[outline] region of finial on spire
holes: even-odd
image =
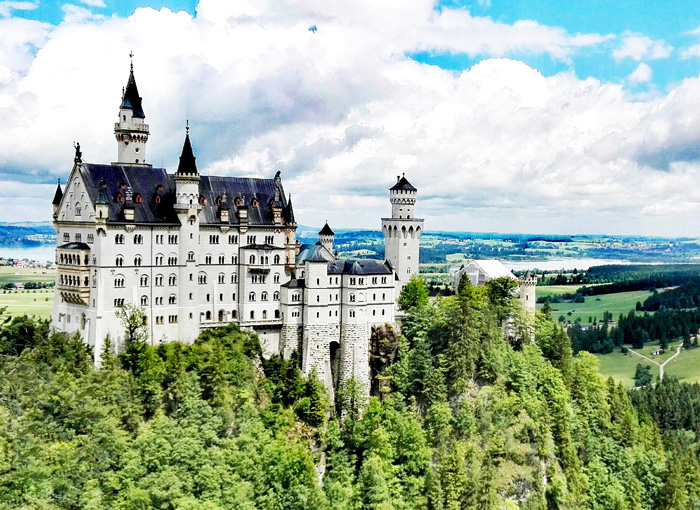
[[[189,132],[189,121],[187,118],[186,123],[186,133],[188,136]]]
[[[133,71],[133,55],[134,57],[133,51],[130,51],[129,56],[131,61],[130,65],[130,69],[132,73]]]

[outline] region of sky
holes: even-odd
[[[132,53],[134,70],[151,135],[146,149],[150,163],[175,171],[187,121],[201,174],[271,178],[279,170],[300,224],[320,227],[326,219],[333,228],[380,228],[380,217],[389,215],[388,189],[403,173],[420,192],[415,214],[426,219],[426,230],[540,233],[700,236],[700,93],[700,1],[573,0],[565,3],[552,0],[367,0],[339,1],[303,0],[81,1],[0,0],[0,222],[48,221],[57,179],[67,180],[73,164],[74,142],[80,141],[84,162],[107,163],[116,160],[117,146],[113,131]]]

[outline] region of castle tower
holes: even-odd
[[[200,251],[199,246],[199,214],[201,210],[199,188],[200,179],[189,135],[189,126],[187,125],[185,139],[177,170],[174,177],[175,185],[175,201],[174,208],[181,225],[179,232],[179,282],[190,282],[190,275],[197,274],[197,255]],[[184,319],[190,317],[198,317],[197,310],[198,299],[192,299],[190,294],[194,289],[189,285],[179,285],[178,304],[184,320],[179,320],[180,338],[196,338],[199,331],[199,320]]]
[[[319,240],[320,244],[326,248],[331,254],[333,253],[334,237],[334,233],[329,226],[327,222],[326,222],[323,228],[319,232]]]
[[[528,270],[525,275],[519,278],[519,298],[522,304],[523,310],[526,316],[530,316],[534,317],[536,306],[536,296],[537,276],[533,274]]]
[[[417,189],[404,177],[397,176],[397,182],[390,190],[390,201],[392,205],[392,218],[382,218],[382,229],[385,239],[385,259],[391,263],[397,277],[396,288],[396,296],[410,279],[412,275],[419,273],[419,244],[423,229],[424,220],[414,218],[414,208],[417,197]]]
[[[53,210],[53,217],[55,221],[57,219],[60,206],[63,196],[63,192],[61,186],[60,178],[59,177],[57,188],[52,202]]]
[[[115,125],[114,131],[118,146],[118,155],[117,164],[146,164],[146,144],[149,134],[149,126],[144,122],[145,116],[142,106],[142,99],[139,95],[134,76],[132,60],[130,69],[130,73],[126,87],[123,89],[122,100],[119,111],[119,120]]]

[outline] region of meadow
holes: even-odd
[[[44,283],[53,283],[55,279],[55,269],[37,268],[21,268],[5,266],[0,266],[0,287],[5,284],[10,283],[25,283],[29,282]]]
[[[595,296],[586,296],[584,303],[563,302],[551,304],[553,310],[551,315],[554,320],[558,320],[561,316],[565,317],[567,322],[575,322],[578,318],[582,324],[587,324],[590,317],[602,321],[604,312],[610,312],[616,321],[620,314],[626,315],[630,311],[635,309],[637,302],[642,302],[650,295],[650,291],[631,291]],[[537,287],[537,296],[559,294],[574,291],[573,286],[549,286],[545,287]],[[542,305],[538,303],[537,308],[541,309]]]
[[[45,319],[50,317],[51,310],[53,303],[54,289],[38,289],[36,290],[24,290],[0,291],[0,308],[7,307],[6,314],[13,316],[27,315],[39,318]]]

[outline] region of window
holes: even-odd
[[[248,235],[247,238],[247,244],[256,244],[256,236],[252,235]]]
[[[350,278],[350,285],[356,285],[356,278]]]
[[[300,294],[298,293],[293,293],[291,297],[291,301],[295,302],[296,301],[300,301]]]
[[[140,286],[144,287],[148,286],[148,275],[142,275],[140,278]]]
[[[81,235],[80,233],[76,233],[75,236],[75,241],[77,242],[81,242]]]
[[[250,318],[252,321],[255,317],[255,313],[254,311],[250,311]]]
[[[155,258],[155,265],[158,266],[162,266],[164,257],[162,254],[157,254]]]
[[[317,295],[317,303],[320,302],[320,295]]]
[[[219,244],[219,235],[210,235],[209,238],[209,243],[212,244]]]
[[[229,244],[236,244],[238,241],[238,236],[236,235],[230,235],[229,234],[228,239]]]
[[[277,291],[275,291],[273,295],[273,300],[275,301],[279,301],[280,297],[280,293]]]
[[[135,236],[134,234],[133,243],[136,244],[143,244],[143,238],[142,234],[136,234]]]
[[[237,312],[236,310],[232,310],[231,315],[232,318],[235,319],[237,318]]]
[[[300,315],[299,311],[297,310],[293,310],[291,315],[293,316],[291,317],[299,317]]]
[[[175,274],[170,274],[168,282],[169,282],[169,286],[173,286],[177,285],[177,278]]]
[[[70,240],[70,234],[66,232],[66,233],[63,234],[63,238],[64,242],[69,242]]]
[[[206,302],[210,302],[210,294],[206,294]]]
[[[198,283],[201,284],[206,284],[207,282],[207,277],[206,273],[199,273],[198,278]]]
[[[265,237],[265,244],[272,245],[274,244],[274,236],[270,235]]]
[[[355,316],[355,310],[350,310],[349,313],[349,317],[354,318]]]
[[[365,279],[363,278],[359,278],[359,285],[364,285],[365,283]]]
[[[142,260],[141,256],[139,255],[137,255],[134,259],[134,266],[141,266]]]
[[[168,235],[168,244],[177,244],[178,240],[178,235]]]
[[[93,244],[94,242],[94,234],[87,234],[87,240],[88,244]]]
[[[205,264],[211,264],[212,262],[212,256],[210,255],[206,255],[205,258]]]
[[[236,299],[236,293],[232,293],[232,301],[234,301],[235,303]]]
[[[76,204],[75,211],[75,215],[77,216],[81,216],[81,208],[80,204]]]
[[[233,255],[231,260],[231,264],[236,264],[238,263],[238,259],[237,255]]]
[[[381,283],[384,284],[388,283],[387,282],[387,278],[386,277],[382,277],[381,279]]]
[[[263,310],[262,314],[262,318],[263,320],[267,319],[267,311],[265,310]]]
[[[378,283],[378,278],[376,277],[372,277],[372,284],[375,285]]]
[[[145,296],[141,296],[140,302],[141,306],[147,306],[148,304],[148,297],[144,295]]]
[[[225,283],[225,275],[224,273],[220,273],[218,276],[218,283],[223,284]]]
[[[158,305],[162,305],[163,303],[163,297],[156,297],[155,300],[155,304]]]
[[[124,288],[125,284],[125,280],[123,276],[119,275],[121,276],[117,276],[114,281],[114,287],[117,288]]]
[[[219,301],[222,302],[223,302],[224,298],[224,294],[222,293],[220,293],[219,297]]]
[[[249,260],[249,264],[253,265],[254,264],[256,259],[255,255],[251,254]]]
[[[231,274],[231,283],[233,284],[237,283],[238,278],[236,273],[232,273],[234,274]]]
[[[249,300],[250,302],[254,302],[256,300],[256,296],[255,292],[250,292],[249,295]]]
[[[142,196],[140,194],[136,194],[135,199],[134,199],[136,204],[137,202],[138,204],[142,203]]]
[[[265,291],[264,290],[261,294],[261,301],[267,301],[268,299],[268,293]]]
[[[195,259],[195,253],[191,251],[188,254],[188,260],[189,262],[193,262]]]
[[[349,297],[349,301],[351,302],[355,302],[355,294],[350,294]]]
[[[124,298],[118,298],[114,300],[114,306],[117,307],[122,307],[124,304]]]
[[[220,255],[218,259],[219,260],[219,264],[225,264],[225,259],[224,255]]]
[[[169,323],[177,323],[178,321],[178,316],[176,315],[170,315],[169,318]]]
[[[155,286],[162,286],[163,284],[163,275],[159,274],[155,276]]]
[[[118,267],[122,267],[123,265],[123,256],[119,255],[116,257],[115,264]]]
[[[280,311],[275,309],[274,314],[275,319],[279,319],[280,317]]]
[[[175,295],[173,294],[172,293],[169,297],[169,299],[168,303],[171,305],[177,304],[176,303],[177,300]]]
[[[168,265],[172,266],[177,265],[177,256],[170,256],[168,259]]]
[[[189,293],[189,300],[193,300],[193,293]]]
[[[125,238],[124,234],[116,234],[115,237],[115,244],[124,244],[124,240]]]
[[[164,235],[160,234],[159,234],[155,236],[156,245],[157,244],[163,244]]]

